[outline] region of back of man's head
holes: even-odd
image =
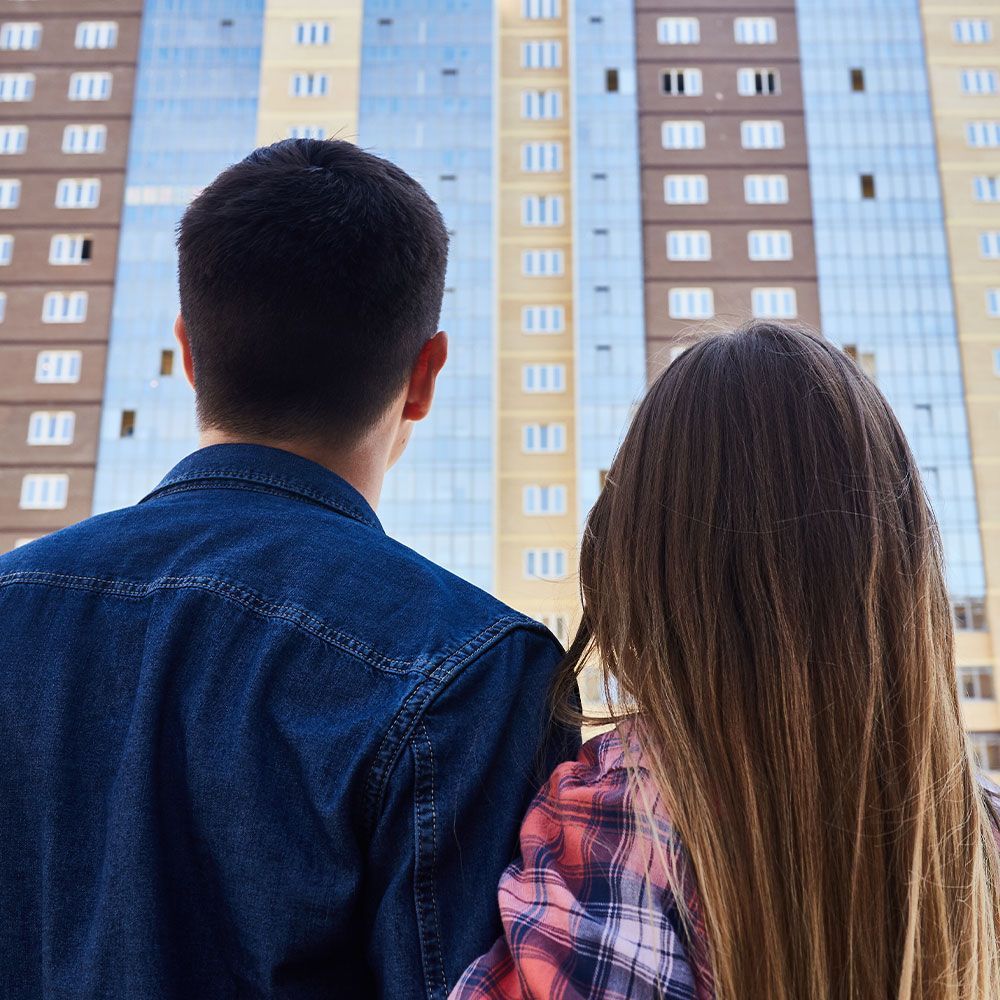
[[[238,435],[283,440],[318,438],[350,442],[378,420],[405,386],[422,347],[436,333],[444,287],[448,237],[440,212],[422,187],[401,169],[344,141],[285,140],[257,150],[219,175],[190,205],[179,226],[179,278],[182,315],[191,348],[200,425]]]

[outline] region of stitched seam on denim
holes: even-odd
[[[441,925],[434,883],[434,874],[436,869],[437,821],[434,776],[435,764],[432,745],[423,720],[420,721],[419,730],[427,749],[429,769],[427,773],[430,789],[431,823],[431,846],[429,867],[419,866],[417,883],[418,903],[423,904],[425,894],[430,900],[433,924],[427,936],[431,939],[425,942],[433,946],[434,954],[427,960],[433,963],[435,972],[439,975],[443,999],[447,994],[447,984],[441,942]],[[420,756],[414,743],[415,760],[419,771]],[[421,844],[419,829],[422,824],[418,821],[418,858]],[[426,941],[422,926],[421,934],[422,944]],[[419,795],[414,806],[420,807]],[[433,986],[429,992],[433,997]],[[427,978],[430,986],[431,977]]]
[[[366,819],[369,832],[373,830],[388,779],[403,747],[426,708],[460,668],[485,652],[496,640],[515,627],[526,625],[525,619],[506,616],[492,623],[433,668],[422,683],[418,683],[398,708],[385,732],[373,759],[366,782]],[[394,743],[389,739],[400,725],[404,730]],[[419,703],[415,707],[410,704],[419,698]]]
[[[275,495],[296,495],[309,498],[339,511],[372,527],[377,527],[377,521],[358,507],[341,502],[327,494],[314,490],[295,481],[232,469],[212,469],[200,471],[195,475],[185,476],[165,480],[162,484],[148,494],[141,502],[180,491],[206,488],[210,481],[216,487],[252,489],[251,486],[239,486],[239,479],[257,485],[262,484],[280,488],[284,493]]]
[[[432,662],[388,657],[359,640],[335,629],[298,606],[272,602],[250,590],[214,577],[163,577],[148,584],[135,584],[122,581],[40,571],[18,571],[0,576],[0,587],[11,585],[40,585],[83,590],[135,599],[142,599],[164,590],[196,589],[210,592],[234,602],[263,617],[280,619],[369,665],[388,673],[403,675],[416,673],[424,677],[433,676],[434,668]]]

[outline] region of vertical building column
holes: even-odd
[[[91,512],[103,386],[142,9],[142,0],[99,0],[83,5],[65,0],[52,0],[44,4],[4,3],[0,25],[0,457],[0,552],[84,518]]]
[[[571,56],[565,0],[497,0],[498,121],[495,148],[497,181],[496,240],[498,349],[497,353],[496,592],[501,599],[551,625],[564,639],[576,611],[577,519],[575,404],[572,205]]]

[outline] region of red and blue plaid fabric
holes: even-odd
[[[451,1000],[506,1000],[517,998],[667,1000],[711,1000],[714,992],[703,921],[689,865],[682,863],[680,874],[687,917],[683,919],[666,877],[664,860],[681,851],[630,729],[625,729],[629,761],[637,766],[637,774],[657,822],[655,845],[652,831],[636,821],[623,738],[618,732],[609,732],[586,743],[577,760],[559,766],[531,805],[520,832],[521,857],[504,872],[498,891],[505,936],[467,971],[451,994]]]

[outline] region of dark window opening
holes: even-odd
[[[232,19],[227,18],[220,21],[220,27],[227,28],[233,27],[234,23]]]
[[[92,259],[93,239],[86,238],[82,241],[81,250],[81,261],[88,261]]]
[[[162,350],[160,361],[160,376],[172,376],[174,372],[174,350]]]
[[[617,68],[610,68],[606,70],[606,92],[618,92],[619,88],[619,72]]]
[[[377,24],[382,27],[387,27],[393,25],[393,18],[379,18]]]
[[[780,91],[779,77],[777,71],[757,71],[754,79],[755,93],[762,96],[772,96],[777,95]]]
[[[591,15],[589,19],[591,24],[599,24],[603,23],[603,15]]]
[[[136,420],[136,411],[132,410],[124,410],[121,415],[120,438],[129,438],[134,436]]]
[[[852,68],[850,74],[852,91],[857,92],[864,92],[866,88],[865,77],[864,70],[859,68]]]
[[[458,68],[445,68],[441,70],[443,76],[458,76]]]
[[[685,93],[685,77],[683,73],[678,73],[667,71],[662,74],[662,89],[664,94],[681,96]]]
[[[607,179],[607,174],[603,172],[596,172],[592,174],[592,180],[600,180],[602,181]]]
[[[457,175],[453,174],[444,174],[439,176],[439,180],[443,182],[453,182],[457,180]]]
[[[862,198],[868,200],[875,199],[876,195],[876,186],[874,176],[870,174],[862,174],[860,180]]]

